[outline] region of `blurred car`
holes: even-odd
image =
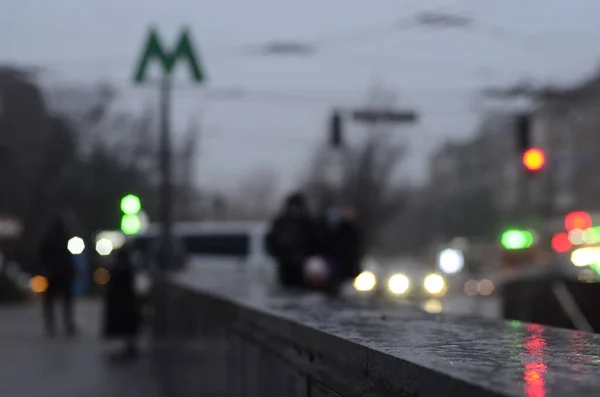
[[[417,261],[413,259],[402,258],[382,261],[377,261],[373,259],[367,259],[363,266],[364,271],[356,277],[353,284],[355,290],[363,294],[374,294],[391,298],[398,298],[414,300],[420,300],[445,296],[448,291],[448,282],[446,277],[439,273],[429,270]]]

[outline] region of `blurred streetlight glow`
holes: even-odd
[[[102,238],[97,241],[96,244],[95,248],[98,254],[102,256],[106,256],[110,254],[113,250],[113,245],[112,241],[107,238]]]
[[[478,285],[479,283],[475,280],[468,280],[465,284],[464,289],[465,293],[470,296],[474,296],[478,294]]]
[[[99,285],[105,285],[109,282],[110,278],[110,275],[107,269],[101,268],[99,268],[94,271],[93,278],[95,283]]]
[[[48,288],[48,281],[45,277],[38,275],[31,278],[30,283],[31,290],[36,293],[45,293]]]
[[[74,255],[78,255],[82,253],[85,249],[85,245],[84,240],[79,237],[75,236],[70,239],[69,240],[67,244],[67,248],[70,253]]]
[[[464,266],[464,257],[461,251],[455,249],[449,248],[442,251],[439,255],[438,261],[438,265],[441,271],[447,274],[452,274],[460,272]]]
[[[477,288],[478,291],[481,295],[488,296],[492,294],[494,290],[494,285],[492,281],[486,279],[482,279],[484,280],[479,281]]]

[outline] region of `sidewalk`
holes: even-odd
[[[5,397],[138,397],[159,397],[158,389],[147,352],[135,363],[114,365],[106,361],[105,355],[109,346],[99,338],[101,311],[100,304],[96,301],[89,300],[76,303],[76,317],[81,333],[77,338],[68,339],[60,334],[53,340],[44,337],[39,305],[35,304],[0,306],[0,396]]]

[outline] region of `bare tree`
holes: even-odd
[[[356,208],[360,224],[366,239],[367,246],[373,249],[381,248],[381,234],[385,228],[399,216],[405,207],[407,196],[407,187],[398,177],[398,172],[405,157],[405,146],[395,138],[394,127],[384,124],[370,124],[366,130],[366,139],[362,144],[343,149],[343,153],[338,153],[324,145],[318,148],[312,161],[303,185],[304,190],[315,205],[319,212],[340,199]],[[375,86],[368,100],[368,107],[389,109],[396,104],[396,95],[391,91]],[[332,177],[326,172],[333,167],[341,165],[341,183],[332,183]],[[334,156],[341,154],[341,158],[335,159]]]
[[[226,209],[227,219],[246,220],[265,220],[272,216],[277,207],[278,191],[278,182],[276,174],[272,170],[265,168],[257,168],[249,172],[246,176],[242,177],[237,186],[225,195]]]

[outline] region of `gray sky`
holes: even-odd
[[[231,0],[227,1],[175,0],[171,1],[131,0],[61,0],[47,1],[21,0],[0,2],[0,63],[13,62],[46,67],[46,79],[57,81],[95,81],[108,78],[122,89],[125,103],[136,103],[153,94],[150,89],[135,87],[131,81],[134,66],[150,24],[157,24],[166,43],[173,41],[183,25],[190,25],[209,79],[202,89],[189,84],[184,70],[178,71],[174,118],[177,125],[184,125],[191,114],[200,117],[204,126],[202,157],[198,163],[202,183],[222,187],[233,184],[255,167],[274,167],[282,177],[293,181],[310,157],[310,152],[325,135],[326,117],[333,106],[350,106],[363,103],[374,84],[395,90],[402,105],[420,110],[423,119],[417,126],[398,128],[398,136],[407,138],[412,153],[404,173],[413,181],[423,180],[427,156],[435,145],[445,139],[467,137],[473,132],[477,118],[486,107],[472,98],[477,88],[492,84],[509,83],[527,76],[539,81],[568,82],[580,80],[596,68],[600,50],[597,44],[600,37],[600,3],[596,0],[412,0],[328,0],[283,1],[279,0]],[[321,44],[317,55],[307,58],[264,58],[244,56],[238,46],[287,39],[314,39]],[[401,27],[399,21],[418,12],[442,9],[451,12],[463,12],[475,19],[475,27],[469,31]],[[253,93],[242,100],[219,100],[206,96],[206,92],[226,88],[244,88]],[[352,126],[350,134],[354,142],[367,132]]]

